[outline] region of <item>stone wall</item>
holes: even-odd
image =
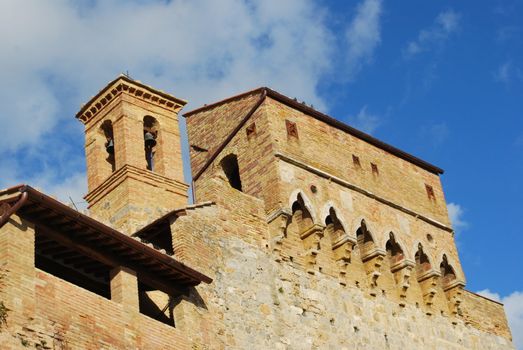
[[[216,272],[213,288],[200,287],[205,300],[217,301],[218,326],[230,317],[230,323],[223,324],[223,346],[237,346],[242,334],[265,334],[264,346],[275,347],[279,341],[293,350],[310,334],[311,343],[302,348],[323,348],[343,344],[373,348],[417,348],[424,341],[437,348],[492,348],[511,347],[509,330],[503,309],[488,299],[479,300],[463,289],[465,281],[448,216],[440,181],[437,175],[287,106],[267,98],[249,120],[232,138],[194,183],[197,201],[211,200],[217,203],[214,214],[201,212],[172,224],[174,244],[188,236],[192,242],[179,251],[190,265]],[[295,308],[308,303],[301,294],[304,288],[317,297],[320,310],[347,310],[333,318],[343,319],[342,324],[351,325],[358,319],[371,331],[358,336],[361,326],[355,325],[349,340],[332,334],[325,328],[318,332],[300,325],[304,319],[292,323],[287,313],[279,309],[280,302],[251,303],[253,298],[259,301],[258,292],[270,288],[270,296],[282,298],[283,284],[294,291],[287,303]],[[249,99],[244,98],[192,114],[187,128],[191,139],[198,144],[205,139],[212,139],[217,146],[224,138],[209,128],[204,137],[199,128],[211,117],[232,130],[241,116],[229,119],[226,115],[232,104],[240,104],[243,111],[248,111]],[[244,194],[229,188],[220,160],[230,153],[237,156]],[[245,294],[244,301],[225,307],[221,293],[238,295],[237,287]],[[252,314],[253,323],[232,320],[240,309]],[[373,242],[361,243],[356,233],[364,225]],[[247,262],[237,256],[249,251],[243,244],[252,247],[252,265],[244,270]],[[235,216],[235,211],[254,210],[256,221]],[[229,276],[236,270],[227,266],[240,259],[243,276]],[[389,326],[398,316],[409,320],[407,328]],[[335,235],[329,223],[333,210],[340,223]],[[310,327],[320,327],[324,314],[316,312]],[[324,300],[351,300],[349,308]],[[401,253],[393,256],[389,246],[392,241],[400,247]],[[266,227],[266,235],[245,235],[254,226],[259,233]],[[295,129],[289,134],[287,121],[295,123]],[[262,323],[268,314],[276,317],[270,322]],[[430,198],[426,185],[432,188],[435,197]],[[354,164],[352,154],[359,158],[360,166]],[[312,315],[303,307],[300,315]],[[372,171],[371,162],[379,168],[377,173]],[[306,221],[302,215],[302,209],[310,216]],[[226,225],[228,235],[223,235],[222,225]],[[203,242],[212,242],[212,247],[205,248]],[[301,208],[296,212],[294,206],[300,201]],[[481,318],[490,318],[493,322],[481,322]],[[264,208],[266,220],[260,220]],[[260,331],[259,321],[267,331]],[[254,124],[256,136],[250,132]],[[260,274],[260,286],[255,283]],[[422,334],[417,340],[411,341],[418,334]],[[298,335],[289,341],[290,334]],[[227,334],[228,328],[237,330]],[[226,248],[231,243],[237,248]],[[213,268],[204,267],[210,262]]]
[[[325,264],[323,270],[310,273],[299,258],[289,261],[280,259],[270,246],[272,225],[267,225],[263,217],[263,203],[258,199],[230,188],[225,180],[219,177],[209,180],[206,186],[208,199],[216,201],[216,205],[193,210],[188,215],[175,219],[171,225],[174,242],[186,241],[183,247],[175,245],[175,255],[189,266],[197,266],[214,279],[212,285],[199,285],[179,307],[179,317],[183,319],[183,329],[199,330],[191,333],[192,341],[203,349],[387,349],[513,349],[504,313],[497,303],[483,298],[483,308],[470,308],[468,302],[463,302],[462,308],[469,317],[463,317],[450,310],[446,294],[440,288],[432,313],[423,305],[417,281],[412,280],[408,302],[401,306],[401,301],[396,293],[397,289],[387,259],[383,264],[380,288],[385,291],[372,295],[357,246],[354,252],[347,283],[341,284],[334,265],[326,257],[318,258],[320,264]],[[483,318],[495,318],[499,328],[494,330],[471,320]],[[301,240],[294,239],[297,258],[305,254]],[[291,246],[284,245],[283,251]]]

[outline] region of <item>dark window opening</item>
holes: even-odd
[[[170,225],[167,221],[166,223],[161,223],[153,226],[151,229],[144,232],[139,232],[138,236],[141,240],[143,244],[152,243],[155,249],[164,249],[168,255],[174,255],[172,236]]]
[[[355,155],[352,155],[353,165],[357,168],[361,168],[361,165],[359,157]]]
[[[237,190],[242,191],[242,186],[237,158],[235,154],[230,154],[221,160],[221,165],[231,187]]]
[[[36,225],[35,234],[35,267],[52,275],[110,300],[110,271],[111,267],[91,258],[52,239],[44,235]]]
[[[374,175],[378,176],[379,174],[378,166],[376,164],[372,163],[371,162],[371,167],[373,175]]]
[[[287,120],[285,121],[286,125],[286,128],[288,137],[290,137],[298,139],[298,132],[297,128],[296,123]]]
[[[111,171],[114,172],[115,170],[115,148],[113,130],[112,122],[109,120],[107,120],[102,123],[101,127],[101,131],[105,139],[104,146],[106,150],[107,154],[106,161],[111,167]]]
[[[428,198],[432,200],[435,200],[435,194],[432,186],[425,184],[425,186]]]
[[[138,283],[139,301],[139,312],[151,318],[175,328],[174,307],[180,302],[180,298],[176,298],[156,289],[151,288],[147,285],[141,282]]]

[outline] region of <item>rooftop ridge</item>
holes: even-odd
[[[222,104],[227,103],[254,93],[265,91],[266,96],[274,99],[326,123],[332,126],[350,134],[370,144],[394,155],[435,174],[443,174],[444,170],[441,168],[399,149],[370,135],[334,118],[307,105],[299,102],[285,95],[267,87],[262,87],[232,96],[211,104],[199,107],[182,115],[186,118],[205,110],[214,108]]]
[[[121,74],[111,81],[101,90],[84,104],[80,108],[75,117],[85,123],[89,121],[94,115],[124,90],[133,93],[137,96],[144,98],[146,97],[168,108],[173,108],[178,112],[181,108],[187,104],[186,100],[180,99],[168,93],[145,84],[137,80],[134,80],[125,75]],[[133,89],[132,85],[140,90]]]

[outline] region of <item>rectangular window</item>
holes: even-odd
[[[292,137],[298,139],[298,133],[296,123],[286,120],[286,126],[287,134],[289,138]]]
[[[428,198],[431,200],[435,200],[435,194],[432,186],[425,184],[425,186]]]
[[[359,157],[355,155],[352,155],[352,159],[354,167],[357,168],[361,168],[361,165]]]
[[[378,166],[376,164],[372,163],[371,162],[371,167],[373,175],[378,176],[379,174]]]

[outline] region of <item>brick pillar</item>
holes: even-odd
[[[131,165],[141,169],[146,169],[147,163],[146,163],[144,147],[143,124],[142,120],[136,120],[124,115],[113,122],[113,129],[115,148],[115,152],[116,170],[126,165]]]
[[[111,280],[110,284],[111,292],[111,300],[112,300],[121,304],[125,307],[139,311],[138,281],[135,272],[124,267],[116,267],[111,272]]]
[[[35,317],[35,233],[34,226],[28,222],[13,214],[8,222],[0,229],[0,272],[3,277],[0,283],[0,299],[9,310],[8,315],[8,325],[27,324],[30,318]]]

